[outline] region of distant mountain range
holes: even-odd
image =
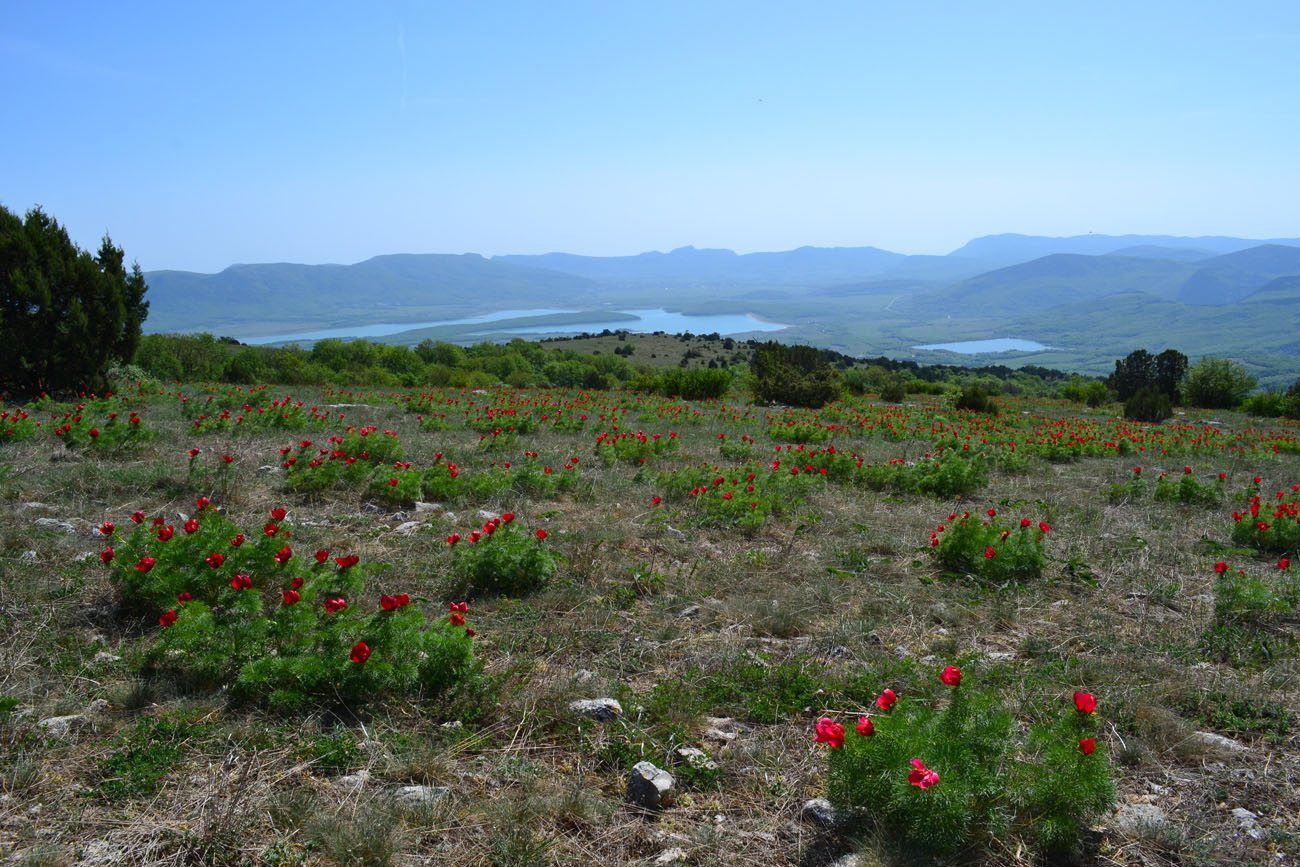
[[[215,275],[172,271],[148,272],[149,331],[208,332],[248,337],[373,324],[448,320],[501,311],[557,309],[593,311],[665,306],[686,313],[752,312],[792,326],[779,336],[853,353],[949,361],[1032,363],[1098,372],[1131,348],[1178,348],[1187,353],[1239,357],[1268,382],[1300,374],[1300,238],[1253,240],[1216,236],[1089,235],[1061,238],[1005,234],[976,238],[946,256],[909,256],[873,247],[804,248],[746,254],[690,247],[616,258],[559,253],[499,256],[416,254],[380,256],[352,265],[236,264]],[[914,350],[917,344],[1015,336],[1050,345],[1044,352],[970,356]],[[471,339],[450,327],[432,333],[442,339]]]

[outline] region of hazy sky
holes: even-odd
[[[20,213],[38,202],[88,248],[107,230],[144,267],[214,271],[237,261],[351,262],[390,252],[572,252],[612,256],[690,244],[746,251],[869,244],[907,253],[945,253],[974,236],[999,232],[1223,234],[1259,238],[1300,235],[1300,8],[1296,0],[1226,2],[843,2],[549,2],[381,3],[362,13],[357,3],[76,3],[0,0],[0,204]]]

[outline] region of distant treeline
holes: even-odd
[[[710,360],[708,369],[662,371],[632,363],[623,353],[579,352],[564,347],[562,340],[539,342],[515,339],[503,344],[483,342],[469,346],[426,340],[413,348],[358,340],[321,339],[310,348],[250,346],[231,338],[204,333],[191,335],[153,334],[142,337],[132,362],[148,375],[166,381],[272,382],[286,385],[361,384],[376,388],[459,387],[489,387],[502,384],[518,387],[634,388],[700,396],[726,392],[733,381],[749,376],[750,363],[736,362],[726,366]],[[995,393],[1047,395],[1058,394],[1067,374],[1040,367],[1011,368],[1001,365],[972,368],[944,365],[925,365],[887,358],[859,359],[831,350],[816,350],[826,364],[837,370],[842,387],[854,393],[877,392],[890,385],[903,386],[912,392],[939,392],[947,386],[979,386]],[[752,357],[764,343],[703,335],[734,351],[730,358]]]

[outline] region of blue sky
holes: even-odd
[[[0,0],[0,204],[20,212],[39,202],[85,247],[94,247],[106,229],[144,267],[214,271],[237,261],[352,262],[392,252],[627,254],[690,244],[746,251],[869,244],[907,253],[945,253],[974,236],[999,232],[1223,234],[1259,238],[1300,234],[1300,2],[884,3],[516,2],[376,4],[375,12],[334,3],[76,3]]]

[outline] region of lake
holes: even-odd
[[[911,347],[916,350],[943,350],[961,354],[972,354],[993,353],[1013,351],[1039,351],[1051,348],[1033,341],[1011,338],[992,339],[921,345]]]
[[[605,329],[644,333],[654,332],[708,334],[726,335],[747,332],[783,330],[788,325],[760,320],[749,314],[688,315],[659,309],[637,309],[616,311],[638,317],[634,320],[618,320],[587,322],[569,325],[545,325],[510,328],[507,320],[536,316],[576,312],[571,310],[547,309],[510,310],[462,319],[378,324],[267,336],[240,338],[243,342],[254,345],[294,342],[308,342],[330,338],[360,338],[384,336],[404,331],[442,326],[461,326],[503,321],[502,327],[472,332],[468,336],[492,333],[525,334],[558,334],[597,333]]]
[[[623,330],[634,333],[648,333],[652,332],[706,334],[715,333],[725,335],[756,331],[775,331],[785,329],[787,325],[763,321],[750,314],[689,315],[658,309],[631,309],[617,312],[635,316],[637,320],[615,320],[604,322],[589,322],[570,325],[545,325],[514,328],[504,327],[474,333],[481,334],[496,332],[515,334],[558,334],[597,333],[603,330]]]

